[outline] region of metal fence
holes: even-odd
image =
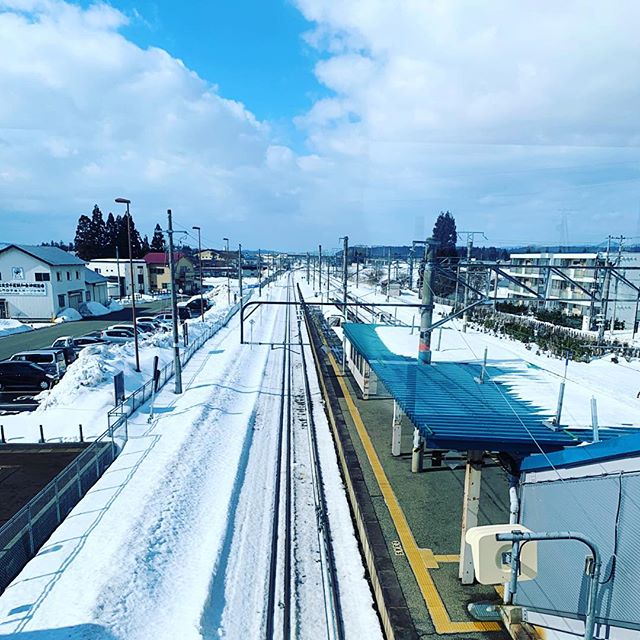
[[[0,592],[6,588],[38,551],[64,519],[102,475],[119,454],[128,439],[128,417],[152,397],[153,381],[149,380],[108,413],[108,429],[94,441],[9,520],[0,529]],[[240,307],[239,302],[230,308],[221,320],[208,326],[207,330],[193,340],[181,354],[182,365],[186,364],[197,350],[227,324]],[[174,374],[174,366],[172,361],[161,369],[158,390],[167,383]],[[251,292],[243,296],[242,304],[246,303],[251,296]]]

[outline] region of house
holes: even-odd
[[[85,266],[84,276],[85,274],[86,289],[85,302],[97,302],[105,306],[109,304],[110,295],[108,288],[109,283],[108,278],[86,267]]]
[[[130,262],[128,258],[101,258],[89,261],[87,265],[91,270],[106,277],[109,283],[109,294],[113,297],[131,296],[131,283]],[[132,262],[133,266],[135,287],[136,293],[147,294],[151,291],[149,280],[149,273],[147,265],[144,259],[134,259]]]
[[[170,277],[169,258],[168,253],[162,252],[150,252],[143,258],[148,268],[150,291],[155,292],[169,291],[170,287]],[[184,254],[178,252],[174,252],[175,276],[175,281],[179,292],[184,293],[195,293],[197,280],[194,265]]]
[[[20,319],[52,319],[63,309],[69,307],[77,309],[87,300],[87,288],[85,262],[76,256],[55,247],[10,244],[0,247],[0,317]],[[94,295],[100,284],[92,281],[90,295]]]

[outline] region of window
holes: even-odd
[[[100,268],[96,268],[94,269],[96,273],[100,274],[101,273],[101,269]]]
[[[46,282],[50,281],[50,274],[45,272],[36,272],[35,275],[35,281],[38,282]]]
[[[91,294],[90,290],[87,290],[86,293],[86,301],[89,302],[91,301]]]
[[[71,280],[71,272],[69,271],[66,272],[67,279],[68,281]]]
[[[76,273],[76,279],[79,280],[80,278],[80,272],[78,271],[74,272]]]
[[[168,283],[164,282],[166,283],[162,283],[162,289],[164,290],[168,289]]]
[[[140,285],[144,285],[144,275],[142,274],[138,274],[137,279],[138,277],[138,284]]]
[[[58,303],[59,307],[64,308],[65,306],[65,295],[63,294],[59,294],[58,297]]]
[[[61,272],[56,272],[57,280],[58,281],[60,282],[62,280],[62,276]]]

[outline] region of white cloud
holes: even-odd
[[[450,0],[366,0],[295,0],[301,11],[315,25],[306,38],[325,58],[316,67],[317,78],[336,95],[318,102],[298,123],[308,134],[315,150],[359,168],[358,178],[362,181],[362,203],[371,232],[379,232],[390,218],[399,222],[405,233],[411,233],[412,216],[427,215],[429,220],[443,207],[456,211],[465,226],[485,227],[493,240],[557,239],[555,224],[559,207],[574,207],[570,222],[574,240],[600,238],[613,230],[598,225],[597,214],[604,208],[627,210],[623,231],[634,231],[640,191],[631,180],[640,178],[640,136],[635,109],[640,102],[640,40],[637,36],[640,4],[619,0],[608,2],[573,0],[565,3],[499,0],[479,3]]]
[[[116,195],[131,197],[138,225],[149,231],[171,206],[177,218],[202,224],[207,243],[225,234],[248,245],[295,246],[333,245],[346,232],[357,242],[408,242],[422,217],[428,230],[439,209],[452,209],[461,227],[483,228],[493,242],[557,240],[558,209],[569,208],[570,240],[599,239],[611,232],[634,232],[639,197],[640,137],[636,114],[640,98],[640,41],[636,36],[640,4],[617,0],[608,3],[573,0],[563,3],[497,0],[479,3],[451,0],[294,0],[313,27],[304,38],[321,53],[315,75],[331,92],[294,120],[305,138],[302,151],[284,146],[268,122],[259,121],[246,105],[220,94],[213,78],[203,79],[164,49],[139,47],[121,35],[128,16],[103,3],[84,8],[59,0],[0,0],[0,219],[13,240],[32,240],[35,227],[44,239],[71,236],[77,217],[97,202],[108,212]]]

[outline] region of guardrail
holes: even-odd
[[[94,441],[0,528],[0,592],[4,590],[35,555],[44,543],[117,457],[128,440],[128,417],[152,397],[153,383],[152,379],[135,391],[108,413],[108,429]],[[222,319],[208,327],[207,331],[199,335],[181,354],[182,365],[186,364],[197,350],[227,324],[240,307],[239,301],[230,308]],[[159,389],[172,378],[174,365],[172,361],[161,369]],[[249,292],[243,297],[242,304],[246,303],[253,293]]]

